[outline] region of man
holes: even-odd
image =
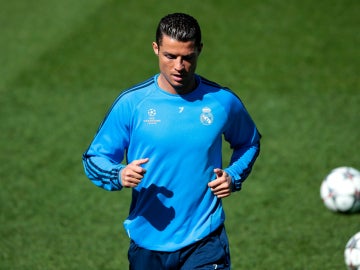
[[[156,41],[152,45],[155,54],[158,58],[160,73],[120,94],[107,114],[90,146],[83,156],[83,162],[86,174],[96,185],[106,190],[120,190],[124,187],[132,189],[132,200],[128,218],[124,221],[124,226],[131,240],[128,255],[131,269],[230,269],[230,259],[229,246],[224,226],[225,217],[221,199],[240,189],[258,155],[260,147],[260,134],[240,100],[232,91],[195,74],[197,61],[203,47],[200,28],[197,21],[187,14],[177,13],[165,16],[159,23],[156,33]],[[222,135],[233,150],[230,165],[222,170]],[[120,164],[126,155],[126,164]]]

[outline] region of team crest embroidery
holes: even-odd
[[[213,123],[214,119],[212,112],[211,114],[211,109],[207,107],[205,107],[202,109],[202,113],[200,115],[200,120],[203,125],[211,125]]]

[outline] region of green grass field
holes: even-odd
[[[0,269],[127,269],[128,239],[122,227],[130,202],[130,190],[110,193],[95,187],[84,175],[80,157],[92,139],[101,120],[116,96],[124,89],[149,77],[159,70],[151,48],[157,21],[165,14],[177,11],[188,12],[197,17],[203,29],[204,47],[198,66],[198,73],[231,88],[241,96],[263,136],[261,154],[242,191],[224,200],[227,216],[227,225],[231,246],[233,269],[253,270],[264,269],[289,270],[345,269],[343,250],[348,239],[360,229],[360,214],[348,215],[332,213],[325,208],[320,199],[319,190],[322,179],[333,168],[346,165],[360,169],[360,78],[360,4],[359,0],[327,1],[294,0],[252,1],[184,1],[180,2],[87,0],[37,1],[0,1],[0,115],[1,119],[0,132]],[[228,161],[229,150],[225,147],[223,160]]]

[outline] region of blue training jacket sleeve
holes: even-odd
[[[261,136],[256,127],[253,121],[242,103],[240,99],[236,101],[239,102],[238,106],[231,106],[229,124],[227,130],[224,132],[225,140],[229,142],[230,146],[233,151],[229,167],[225,168],[225,171],[231,176],[233,184],[233,191],[237,191],[241,190],[243,181],[247,178],[251,171],[254,163],[258,156],[260,151],[260,140]]]
[[[129,143],[129,129],[128,125],[129,114],[130,110],[126,102],[119,102],[121,95],[114,103],[99,128],[94,138],[87,151],[83,155],[82,159],[85,173],[90,180],[97,186],[110,191],[122,189],[120,171],[126,166],[121,163]]]
[[[83,164],[87,177],[97,186],[110,191],[117,190],[121,190],[122,188],[120,177],[120,171],[126,165],[119,164],[115,164],[108,160],[107,158],[94,156],[90,156],[85,153],[83,156]]]

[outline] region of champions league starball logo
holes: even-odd
[[[148,124],[153,125],[160,123],[161,121],[160,119],[156,119],[157,111],[153,108],[151,108],[147,110],[148,119],[144,119],[143,121]]]
[[[156,110],[151,108],[151,109],[148,110],[148,113],[149,117],[154,117],[156,114]]]
[[[213,123],[214,119],[212,112],[211,114],[211,109],[207,107],[204,107],[202,110],[202,112],[200,116],[200,120],[203,125],[211,125]]]

